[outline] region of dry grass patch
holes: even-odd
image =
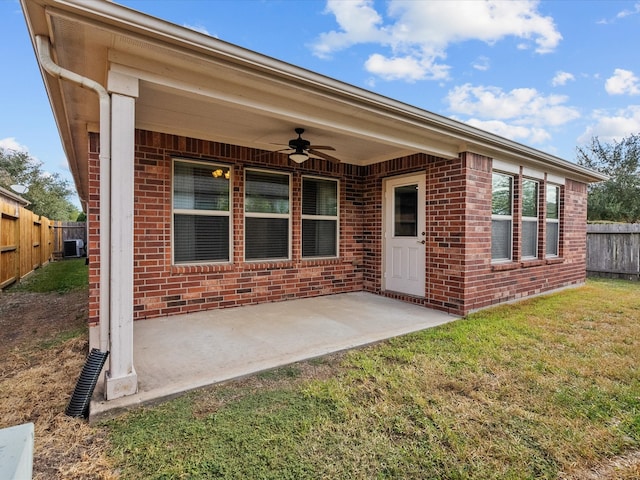
[[[4,427],[33,422],[35,426],[34,479],[116,479],[104,451],[108,446],[104,429],[90,427],[85,421],[68,417],[64,412],[86,356],[87,348],[86,335],[62,342],[47,349],[34,348],[28,349],[21,348],[11,351],[1,363],[0,380],[0,426]]]

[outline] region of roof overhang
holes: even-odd
[[[315,144],[332,145],[337,150],[332,153],[347,164],[366,165],[417,153],[452,159],[466,151],[521,164],[585,182],[601,181],[606,177],[565,160],[464,124],[239,47],[107,1],[59,0],[21,0],[31,39],[42,34],[50,39],[53,60],[64,68],[106,86],[109,72],[116,72],[139,79],[139,96],[136,102],[136,128],[267,150],[277,150],[291,138],[295,127],[305,127],[305,136]],[[41,71],[66,154],[81,199],[88,199],[88,164],[87,131],[99,131],[99,106],[96,94],[73,83],[55,78]]]

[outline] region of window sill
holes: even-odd
[[[337,264],[342,263],[341,259],[337,257],[307,257],[301,259],[301,262],[305,264],[305,265],[312,264],[324,265],[331,264]]]
[[[564,263],[564,259],[560,257],[556,257],[552,258],[547,258],[544,262],[548,265],[552,265]]]
[[[491,266],[491,270],[494,271],[507,271],[516,269],[520,267],[520,263],[509,262],[507,263],[500,263],[494,264]]]
[[[242,270],[256,270],[275,269],[292,268],[295,266],[293,260],[275,260],[271,261],[267,260],[257,260],[255,261],[247,261],[239,263],[239,268]]]
[[[547,264],[545,260],[535,259],[531,259],[529,260],[523,260],[521,263],[521,267],[524,268],[528,268],[540,266]]]
[[[179,275],[190,274],[225,273],[235,271],[248,271],[295,268],[334,265],[340,265],[347,263],[357,267],[362,265],[362,261],[359,259],[346,260],[340,257],[325,258],[306,258],[295,260],[285,260],[245,262],[234,264],[230,263],[220,264],[202,264],[180,265],[172,265],[170,271],[171,274]]]
[[[223,264],[208,264],[186,265],[172,265],[170,270],[171,274],[188,274],[211,273],[216,273],[232,271],[234,268],[233,264],[227,263]]]
[[[564,263],[564,259],[560,257],[555,258],[539,259],[524,260],[519,262],[510,262],[491,264],[491,271],[497,272],[504,271],[508,271],[517,269],[522,268],[529,268],[548,265],[553,265],[560,264]]]

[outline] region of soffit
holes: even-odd
[[[242,69],[233,64],[224,63],[187,52],[179,52],[142,41],[134,41],[129,37],[116,36],[115,43],[109,54],[111,69],[140,79],[140,95],[136,103],[136,121],[139,128],[179,134],[273,151],[293,137],[295,127],[305,127],[305,137],[314,144],[331,145],[337,149],[333,154],[344,162],[362,165],[378,162],[418,152],[454,158],[458,152],[456,143],[428,132],[420,122],[412,123],[389,114],[376,112],[357,100],[348,99],[308,84],[292,81],[269,72]]]

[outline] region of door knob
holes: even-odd
[[[425,244],[426,242],[426,240],[420,240],[422,241],[417,241],[417,243],[421,244]]]

